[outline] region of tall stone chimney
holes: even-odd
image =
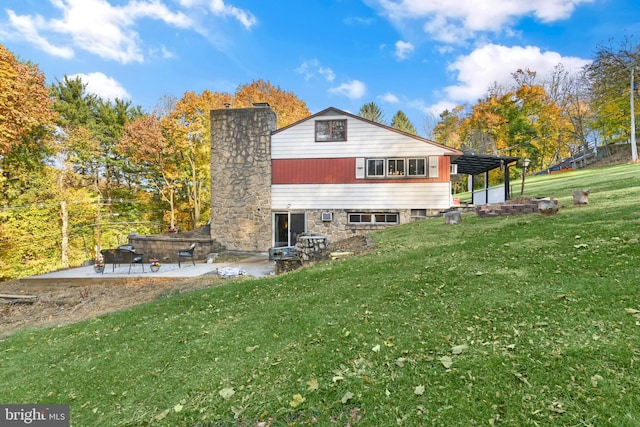
[[[237,251],[267,251],[272,245],[271,183],[271,133],[276,130],[276,114],[267,103],[255,105],[251,108],[228,108],[211,111],[211,237],[228,250]]]

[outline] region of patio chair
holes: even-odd
[[[142,270],[144,273],[143,254],[137,253],[133,247],[128,245],[124,246],[121,246],[115,249],[109,249],[101,250],[105,265],[109,263],[112,264],[112,272],[115,272],[115,264],[129,264],[129,275],[133,264],[139,264],[142,266]],[[101,273],[104,274],[104,268]]]
[[[179,269],[181,266],[181,259],[184,258],[191,258],[192,262],[192,263],[195,267],[194,250],[197,244],[193,243],[189,248],[185,249],[180,249],[178,252],[178,261]]]
[[[135,264],[140,264],[144,273],[143,254],[141,253],[137,253],[134,247],[130,245],[124,245],[116,248],[116,253],[120,253],[120,257],[123,261],[122,264],[129,263],[129,267],[128,274],[130,274],[132,265]]]

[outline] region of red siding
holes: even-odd
[[[449,157],[441,156],[438,163],[439,175],[438,179],[430,178],[366,179],[355,179],[355,158],[309,159],[282,159],[272,160],[272,184],[341,184],[383,182],[446,182],[450,181],[449,168]]]

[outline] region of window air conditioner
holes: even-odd
[[[322,212],[322,213],[321,217],[323,222],[332,221],[333,217],[333,213],[331,212]]]

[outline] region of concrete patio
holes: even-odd
[[[238,273],[244,276],[261,277],[272,275],[274,271],[274,261],[269,261],[267,253],[256,253],[234,262],[218,262],[208,263],[198,262],[194,265],[190,262],[183,262],[180,269],[177,263],[162,263],[158,272],[152,272],[149,263],[142,265],[133,263],[129,274],[129,265],[116,265],[115,270],[111,264],[106,265],[103,273],[96,273],[93,266],[77,267],[21,279],[20,282],[27,288],[39,289],[66,286],[85,286],[93,284],[116,284],[153,281],[178,280],[210,275],[215,276]]]

